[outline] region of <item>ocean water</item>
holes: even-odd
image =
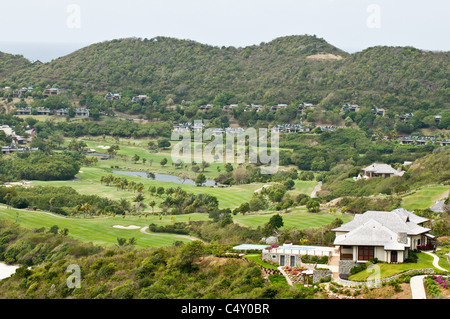
[[[0,42],[0,52],[23,56],[27,59],[33,62],[38,60],[44,63],[49,62],[60,57],[67,55],[89,45],[90,44],[76,43],[43,43],[21,42]]]

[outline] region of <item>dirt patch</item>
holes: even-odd
[[[223,270],[224,267],[232,263],[241,263],[243,264],[248,262],[248,261],[244,259],[232,258],[227,258],[217,257],[212,255],[204,257],[201,257],[197,263],[200,269],[212,269],[212,268],[216,269]]]
[[[307,59],[316,60],[340,60],[344,58],[341,56],[328,53],[320,53],[318,54],[307,56]]]

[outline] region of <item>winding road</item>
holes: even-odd
[[[428,275],[420,275],[411,278],[410,283],[411,291],[412,295],[412,299],[426,299],[426,295],[424,283],[424,278]],[[432,253],[428,251],[423,252],[433,257],[433,261],[432,263],[434,267],[440,270],[445,271],[449,271],[438,265],[439,259],[439,257],[433,253]]]

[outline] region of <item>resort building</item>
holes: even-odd
[[[420,217],[402,208],[398,208],[390,212],[382,211],[368,211],[363,214],[356,214],[352,221],[332,230],[337,234],[333,244],[338,248],[340,255],[340,260],[348,260],[359,263],[368,261],[376,258],[380,261],[390,263],[402,263],[408,256],[408,250],[417,250],[421,246],[429,246],[434,236],[428,233],[430,229],[422,226],[428,219]]]
[[[58,88],[52,88],[48,89],[45,89],[43,92],[43,97],[45,98],[51,95],[56,95],[60,94],[60,89]]]
[[[74,116],[78,118],[88,118],[90,114],[89,109],[83,108],[75,108],[74,111]]]
[[[110,92],[111,93],[106,94],[105,96],[105,100],[110,102],[114,102],[113,101],[121,99],[121,94],[117,93],[114,93],[114,94]]]
[[[356,104],[345,104],[341,109],[342,112],[347,112],[345,111],[354,112],[358,112],[360,110],[360,106]]]
[[[32,113],[32,108],[30,107],[26,107],[24,108],[20,108],[16,110],[16,114],[19,115],[31,115]]]
[[[132,102],[134,103],[140,101],[144,101],[149,97],[146,95],[137,95],[139,96],[135,96],[132,98]]]
[[[279,110],[280,109],[284,109],[288,107],[288,105],[286,104],[279,104],[272,106],[270,109],[271,112],[275,112]]]
[[[387,164],[379,164],[375,163],[362,169],[363,174],[363,178],[382,177],[402,176],[404,173],[404,171],[398,170],[396,170],[389,165]]]

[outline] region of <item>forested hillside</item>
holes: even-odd
[[[14,55],[0,52],[0,81],[7,77],[13,80],[16,78],[12,75],[17,71],[31,66],[31,62],[26,59],[20,55]]]
[[[129,38],[97,43],[43,65],[25,68],[16,66],[2,83],[21,86],[56,86],[66,89],[100,91],[115,91],[154,95],[164,98],[170,95],[175,103],[203,99],[209,103],[220,93],[226,94],[226,103],[292,103],[305,101],[331,108],[342,103],[358,103],[370,106],[383,104],[404,106],[413,109],[444,108],[450,97],[449,86],[450,71],[449,64],[449,52],[427,52],[408,47],[373,47],[351,55],[314,36],[289,36],[276,39],[268,43],[241,48],[208,46],[194,41],[160,37],[149,39]],[[6,63],[0,56],[0,63]]]

